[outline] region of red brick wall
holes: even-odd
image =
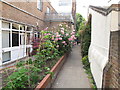
[[[111,32],[110,45],[109,61],[109,62],[106,67],[104,71],[104,75],[103,86],[105,88],[120,88],[120,29],[119,31]]]
[[[76,0],[73,0],[72,7],[72,14],[74,21],[74,29],[76,29]]]
[[[45,28],[45,24],[46,25],[44,21],[44,17],[47,9],[47,7],[51,8],[51,9],[52,12],[56,12],[54,8],[51,6],[49,2],[45,2],[43,3],[43,7],[42,11],[38,10],[37,7],[37,2],[8,2],[11,4],[17,7],[30,13],[34,15],[34,16],[31,16],[31,15],[21,11],[8,5],[4,3],[2,3],[2,17],[9,19],[10,19],[21,22],[28,24],[31,24],[36,26],[38,22],[38,24],[39,28],[41,29]],[[37,16],[38,18],[34,17],[35,16]],[[40,18],[41,19],[37,19],[39,18]]]

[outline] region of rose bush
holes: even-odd
[[[64,25],[60,24],[59,26],[59,30],[58,31],[53,33],[54,32],[48,31],[41,31],[42,35],[44,35],[44,39],[52,41],[50,42],[53,43],[55,47],[56,48],[57,48],[60,53],[60,55],[64,55],[63,54],[70,51],[72,46],[76,44],[75,39],[76,39],[75,34],[75,32],[73,31],[70,32],[70,31],[66,26],[68,25]],[[69,30],[69,32],[67,31]],[[63,26],[65,27],[62,27]]]
[[[12,90],[20,88],[35,88],[38,82],[40,82],[47,73],[52,74],[52,72],[50,72],[50,70],[55,64],[60,57],[66,53],[70,51],[73,45],[77,43],[75,43],[76,36],[75,38],[75,33],[74,31],[70,31],[70,27],[69,29],[68,25],[62,24],[60,24],[57,31],[56,32],[50,31],[48,31],[48,27],[40,32],[40,38],[33,39],[33,48],[34,54],[33,52],[34,58],[34,60],[31,59],[29,60],[24,61],[17,63],[16,68],[10,76],[9,74],[5,81],[7,82],[3,88],[3,90],[8,90],[8,88]]]

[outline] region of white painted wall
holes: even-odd
[[[118,16],[120,13],[120,12],[112,11],[111,14],[112,14],[111,19],[111,31],[118,31],[119,27],[118,23],[119,25],[120,23],[120,17]]]
[[[108,62],[109,56],[109,48],[110,44],[109,46],[110,40],[110,32],[117,31],[119,30],[119,25],[117,24],[120,24],[120,20],[119,16],[118,16],[120,12],[114,11],[113,11],[106,16],[103,15],[97,12],[90,9],[89,12],[91,15],[92,13],[92,27],[91,34],[92,32],[91,37],[91,44],[89,50],[89,60],[91,64],[91,70],[97,86],[98,88],[102,88],[103,72],[103,70]]]
[[[109,49],[110,34],[111,24],[110,26],[111,22],[110,24],[111,20],[110,22],[111,18],[111,14],[110,14],[107,16],[105,16],[95,11],[91,10],[90,11],[91,15],[92,13],[92,29],[91,34],[92,32],[91,39],[91,44],[89,50],[89,60],[91,64],[91,70],[96,83],[97,87],[100,88],[102,87],[103,71],[103,70],[106,65],[108,61]]]

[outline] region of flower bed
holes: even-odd
[[[65,60],[66,56],[65,54],[64,56],[62,56],[59,60],[54,66],[51,70],[52,73],[53,71],[54,75],[52,77],[51,74],[46,75],[46,77],[44,77],[44,78],[39,84],[36,88],[35,90],[42,88],[50,88],[52,84],[52,83],[57,75],[63,64]]]
[[[32,44],[38,46],[33,46],[34,51],[35,55],[33,53],[35,60],[32,60],[31,58],[25,61],[22,61],[16,64],[16,68],[12,69],[5,69],[4,71],[7,76],[5,80],[3,82],[5,83],[3,89],[8,89],[8,88],[12,89],[23,88],[35,88],[41,81],[47,74],[47,77],[53,76],[56,73],[52,73],[56,70],[54,66],[57,62],[61,63],[58,61],[60,57],[62,57],[65,53],[70,52],[71,48],[73,44],[76,44],[74,40],[76,39],[75,35],[75,32],[70,32],[70,30],[66,27],[65,26],[67,25],[60,25],[59,30],[57,30],[57,32],[48,31],[47,29],[40,32],[41,34],[39,41],[37,44]],[[54,71],[50,71],[51,69]],[[11,72],[9,75],[9,71]],[[53,70],[52,67],[54,68]],[[58,67],[57,65],[56,67]],[[35,40],[34,41],[35,43]]]

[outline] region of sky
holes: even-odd
[[[88,11],[88,9],[89,5],[100,6],[110,6],[113,2],[114,4],[119,2],[120,0],[76,0],[77,9],[76,12],[81,14],[85,19],[87,19]],[[70,3],[68,6],[59,6],[59,0],[51,0],[51,2],[53,6],[58,12],[62,13],[63,12],[67,13],[71,12],[71,8],[72,10],[71,5]],[[63,1],[72,1],[70,0],[60,0]]]

